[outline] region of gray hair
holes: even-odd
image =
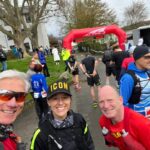
[[[7,70],[0,73],[0,80],[6,78],[15,78],[15,77],[21,80],[25,83],[25,92],[27,93],[29,91],[30,85],[29,81],[28,81],[26,73],[15,70]]]

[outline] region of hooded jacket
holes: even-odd
[[[125,73],[122,77],[120,81],[120,94],[123,98],[123,101],[124,105],[125,105],[140,113],[144,115],[147,115],[148,106],[150,109],[150,82],[149,77],[147,71],[148,70],[141,70],[136,67],[135,63],[131,63],[128,67],[128,71],[129,70],[135,71],[134,72],[136,76],[140,81],[140,85],[142,89],[140,98],[140,102],[137,104],[129,104],[128,102],[132,94],[133,89],[135,85],[134,84],[134,80],[130,74]]]

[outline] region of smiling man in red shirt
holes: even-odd
[[[122,98],[113,87],[109,86],[103,86],[99,92],[99,106],[103,114],[100,118],[99,123],[102,129],[102,131],[106,144],[106,145],[111,146],[117,147],[121,150],[149,150],[150,148],[150,120],[149,120],[140,114],[135,112],[132,110],[123,106],[123,102]]]

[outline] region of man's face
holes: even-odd
[[[69,110],[71,106],[71,97],[69,95],[62,93],[58,94],[57,94],[53,96],[53,97],[48,100],[48,105],[49,105],[51,109],[55,119],[62,120],[64,120],[66,117]]]
[[[0,123],[3,124],[10,124],[14,122],[17,117],[20,113],[23,108],[24,104],[24,101],[20,102],[18,101],[17,103],[16,98],[17,97],[12,97],[8,99],[6,99],[6,96],[4,101],[4,99],[3,95],[4,97],[5,95],[0,94]],[[8,79],[10,78],[4,78],[6,79],[1,79],[0,82],[0,90],[6,90],[16,92],[25,92],[25,84],[22,80],[15,78]],[[25,100],[25,99],[26,98],[22,99]]]
[[[105,115],[107,119],[108,118],[112,120],[119,120],[120,113],[122,113],[122,98],[118,95],[117,94],[114,90],[115,89],[113,89],[109,87],[108,88],[106,87],[107,88],[102,88],[99,92],[99,106],[101,110],[101,111],[104,115],[104,117]]]
[[[136,63],[135,61],[137,67],[142,70],[149,69],[150,69],[150,53],[147,54],[137,60],[136,59]]]

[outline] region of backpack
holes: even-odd
[[[135,72],[131,70],[127,70],[126,73],[130,75],[131,75],[132,79],[133,77],[134,83],[134,87],[132,93],[132,94],[129,99],[128,102],[130,104],[138,104],[140,102],[140,98],[142,89],[140,82],[141,82],[139,78],[135,75]],[[150,78],[150,75],[147,71],[147,73]]]

